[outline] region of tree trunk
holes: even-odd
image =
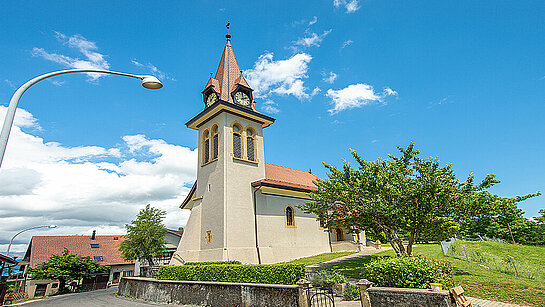
[[[417,235],[416,231],[412,231],[410,236],[407,248],[407,255],[409,255],[409,257],[412,253],[412,248],[414,244],[415,240],[416,242]]]
[[[148,262],[149,266],[154,266],[153,258],[154,257],[150,256],[146,258]]]
[[[397,235],[396,231],[387,227],[384,226],[380,228],[382,228],[386,236],[392,247],[396,253],[397,256],[399,257],[403,256],[407,254],[403,245],[402,241]]]

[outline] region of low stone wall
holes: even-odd
[[[118,295],[159,303],[167,303],[188,305],[211,306],[299,306],[300,294],[304,300],[304,294],[300,292],[300,287],[296,285],[245,284],[237,283],[161,280],[139,277],[123,277],[119,285]]]
[[[361,280],[356,284],[359,286],[363,307],[408,307],[412,306],[427,307],[456,307],[456,303],[448,291],[436,292],[429,290],[422,289],[402,288],[378,287],[371,287],[371,283],[366,280]]]

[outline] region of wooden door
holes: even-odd
[[[40,296],[45,296],[47,287],[47,284],[37,284],[36,287],[34,295],[35,297]]]

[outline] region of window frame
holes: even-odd
[[[288,205],[284,208],[285,226],[287,228],[296,228],[296,215],[294,207],[292,205]],[[290,225],[288,222],[288,213],[287,215],[288,209],[290,209],[292,214],[292,222]]]
[[[236,121],[231,125],[232,139],[232,156],[236,159],[245,160],[245,151],[243,138],[244,134],[244,129],[242,125],[237,121]],[[235,134],[240,136],[240,157],[235,156]],[[239,130],[239,132],[234,131],[236,126]]]

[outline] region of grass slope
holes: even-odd
[[[465,289],[468,296],[481,298],[504,302],[537,306],[545,306],[545,282],[541,280],[532,280],[486,269],[476,264],[442,255],[441,249],[438,244],[422,244],[415,247],[415,253],[428,257],[444,261],[450,261],[455,269],[454,282]],[[543,265],[545,257],[545,247],[539,247],[505,244],[490,242],[465,242],[467,246],[500,256],[510,255],[521,261]],[[395,255],[393,251],[386,251],[374,255],[340,263],[329,268],[338,271],[348,277],[360,279],[366,277],[361,274],[363,266],[367,263],[378,257],[391,256]]]

